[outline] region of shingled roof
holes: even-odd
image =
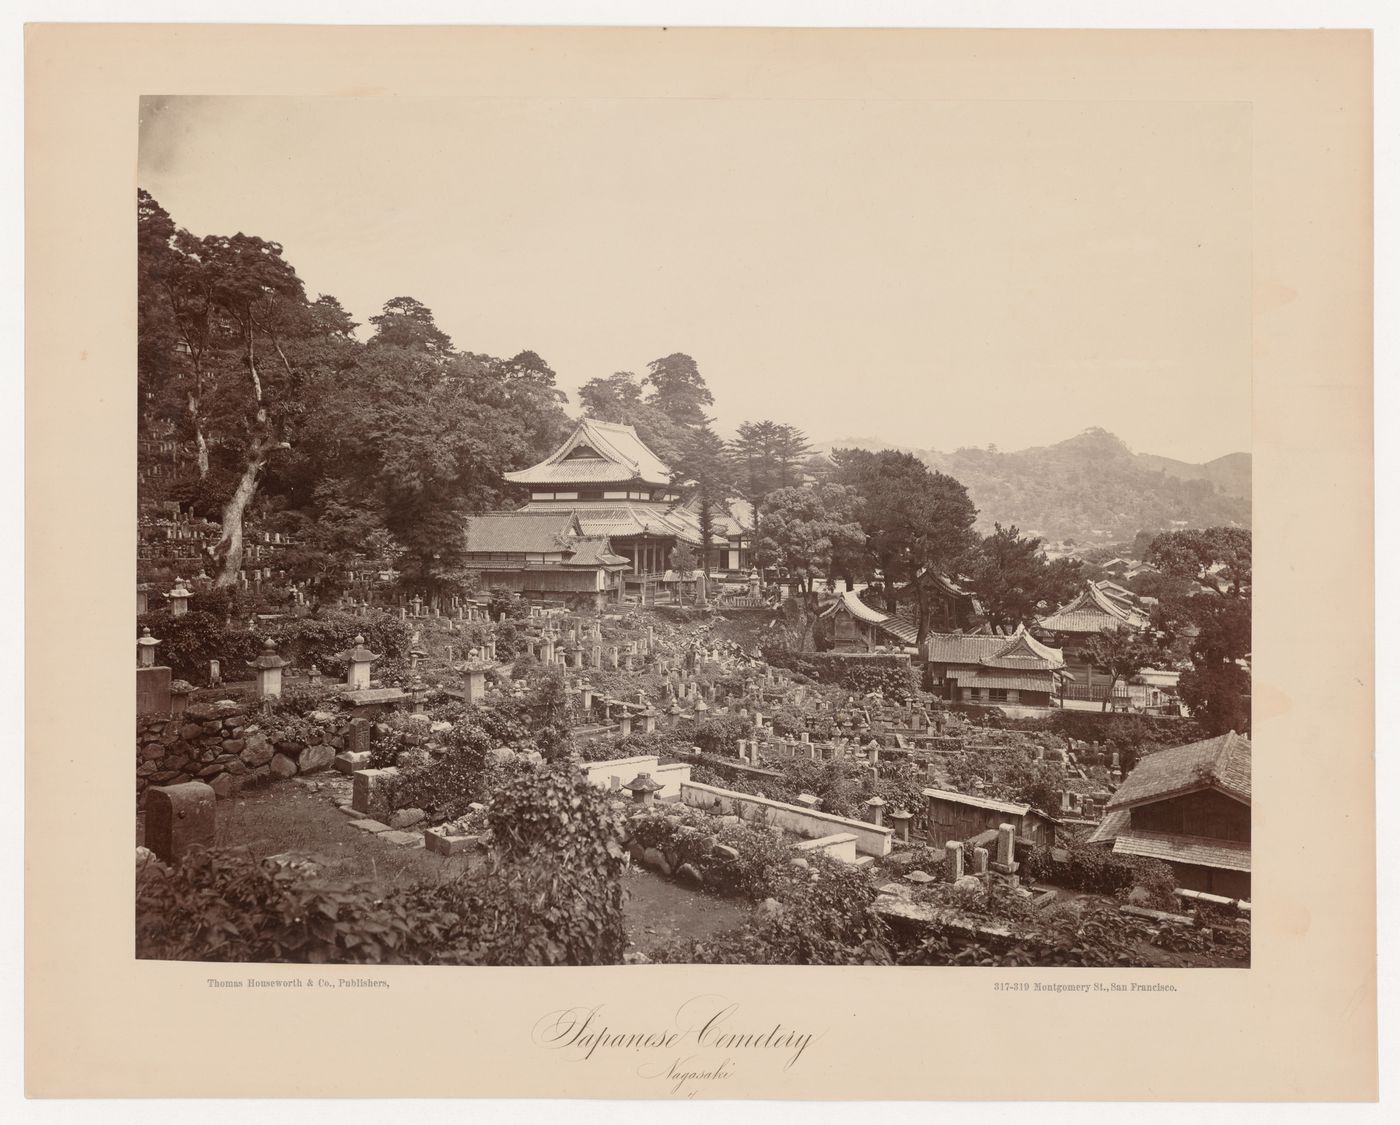
[[[1246,872],[1251,871],[1251,845],[1244,842],[1133,829],[1119,831],[1113,842],[1113,854],[1124,854],[1198,866]]]
[[[575,513],[568,511],[522,511],[488,513],[470,517],[466,532],[466,549],[469,554],[562,554],[559,564],[567,566],[600,566],[612,568],[630,565],[627,559],[614,553],[606,536],[584,534]]]
[[[583,417],[568,437],[550,457],[528,468],[504,474],[506,479],[515,483],[531,485],[640,482],[652,485],[665,485],[671,482],[671,470],[641,440],[632,426],[603,422]]]
[[[988,634],[948,634],[930,633],[926,639],[926,659],[932,663],[955,665],[974,665],[980,668],[1027,672],[1063,669],[1065,663],[1061,652],[1034,639],[1021,627],[1011,636]]]
[[[872,624],[883,624],[889,620],[888,615],[879,612],[868,607],[854,591],[844,591],[820,616],[826,617],[836,613],[838,609],[844,607],[852,616],[858,620]]]
[[[1141,611],[1117,598],[1111,597],[1091,582],[1071,601],[1037,623],[1039,628],[1050,631],[1076,633],[1095,633],[1118,628],[1140,629],[1148,627],[1149,619]]]
[[[1251,804],[1251,744],[1247,737],[1231,732],[1212,739],[1158,751],[1141,759],[1107,805],[1107,809],[1126,809],[1201,790],[1213,789],[1246,805]]]
[[[519,511],[486,513],[469,517],[466,530],[466,550],[470,553],[517,553],[548,554],[573,549],[570,542],[583,534],[572,511]]]

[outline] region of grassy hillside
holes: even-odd
[[[1116,436],[1096,427],[1055,445],[1005,452],[966,448],[947,453],[930,450],[914,450],[929,466],[962,480],[979,510],[978,528],[989,530],[994,523],[1013,524],[1051,539],[1071,539],[1082,542],[1131,540],[1137,531],[1168,529],[1181,520],[1188,526],[1250,525],[1251,456],[1247,453],[1230,454],[1200,466],[1150,454],[1135,454]],[[832,442],[827,447],[849,445],[854,442]],[[859,439],[864,449],[878,446]]]

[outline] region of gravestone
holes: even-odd
[[[963,845],[960,841],[949,841],[945,844],[944,853],[944,866],[945,882],[955,882],[962,877],[964,864]]]
[[[166,862],[176,863],[191,846],[212,847],[215,837],[215,791],[207,784],[194,781],[172,786],[149,786],[145,791],[145,846]]]

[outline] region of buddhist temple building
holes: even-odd
[[[1063,682],[1070,678],[1062,652],[1039,642],[1021,626],[1013,635],[930,633],[921,652],[927,667],[927,682],[933,691],[949,702],[977,704],[985,706],[1042,708],[1059,706]]]
[[[609,575],[600,589],[621,599],[629,593],[650,602],[670,567],[670,554],[680,542],[698,549],[701,542],[698,514],[693,504],[684,504],[670,468],[643,443],[632,426],[583,418],[551,456],[528,468],[505,474],[507,481],[529,489],[529,498],[519,510],[476,517],[468,531],[468,566],[475,568],[484,556],[522,553],[515,546],[527,542],[536,587],[543,567],[576,571],[581,563],[538,560],[542,534],[528,528],[576,528],[571,534],[581,540],[599,540],[600,547],[583,549],[582,559],[614,559],[600,564]],[[711,570],[742,570],[749,565],[750,537],[736,512],[724,506],[714,513],[710,558]],[[547,591],[527,589],[527,585],[511,586],[531,597],[545,597]],[[511,568],[500,565],[490,582]]]
[[[478,573],[483,588],[506,588],[532,601],[564,604],[579,608],[602,608],[604,604],[620,602],[624,594],[623,578],[630,561],[612,551],[606,536],[585,534],[576,515],[566,510],[532,512],[494,512],[469,518],[466,533],[467,547],[463,566]]]
[[[1035,623],[1034,632],[1041,640],[1062,650],[1066,658],[1066,667],[1074,679],[1065,689],[1065,699],[1071,703],[1102,705],[1112,684],[1112,678],[1108,672],[1093,665],[1088,646],[1093,637],[1105,632],[1119,629],[1142,631],[1151,627],[1148,614],[1131,593],[1111,582],[1089,582],[1075,598]],[[1120,681],[1116,687],[1113,706],[1125,709],[1132,707],[1132,695],[1127,684]]]

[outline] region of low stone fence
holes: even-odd
[[[642,755],[624,758],[582,763],[580,767],[588,782],[598,787],[619,789],[643,772],[650,774],[654,781],[664,787],[656,793],[656,798],[661,800],[674,799],[680,796],[682,784],[690,783],[691,769],[689,763],[674,763],[662,766],[658,757],[654,755]]]
[[[297,720],[271,720],[256,709],[229,699],[192,705],[179,717],[148,715],[138,717],[136,777],[138,804],[148,785],[171,785],[200,780],[210,785],[219,798],[225,798],[246,787],[328,768],[339,752],[348,749],[369,749],[369,723],[344,713],[317,710]]]
[[[879,858],[889,855],[893,842],[893,830],[866,822],[815,811],[799,806],[693,782],[686,782],[680,786],[681,801],[689,806],[738,816],[745,821],[764,815],[768,824],[779,827],[812,840],[817,840],[837,834],[850,833],[855,835],[857,852]]]

